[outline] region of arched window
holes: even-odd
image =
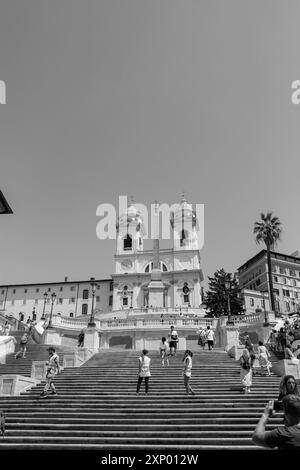
[[[74,315],[73,312],[70,312],[70,316],[72,319]]]
[[[129,306],[128,305],[128,287],[126,284],[123,289],[122,300],[122,305],[125,307]]]
[[[290,303],[286,301],[285,304],[286,302],[286,311],[289,312],[290,312]]]
[[[164,272],[168,271],[168,269],[165,263],[161,262],[160,263],[160,267],[161,271],[165,271]],[[153,262],[152,262],[148,264],[147,265],[145,269],[145,272],[150,272],[150,267],[152,272],[153,266]]]
[[[132,238],[128,233],[127,236],[124,238],[123,243],[124,243],[123,246],[124,250],[131,250],[132,248]]]

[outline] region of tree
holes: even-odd
[[[269,292],[270,294],[271,308],[276,314],[275,302],[274,298],[273,285],[272,273],[271,256],[271,248],[274,249],[274,247],[279,240],[282,232],[282,225],[278,217],[273,216],[273,212],[267,212],[266,215],[262,213],[260,214],[261,222],[255,222],[253,232],[255,236],[255,240],[257,244],[265,243],[267,252],[268,276]]]
[[[232,274],[227,272],[222,268],[214,273],[214,277],[208,277],[209,283],[209,290],[205,293],[204,302],[209,310],[208,316],[215,317],[219,317],[222,315],[228,315],[228,296],[229,294],[231,315],[240,315],[243,311],[243,304],[239,296],[240,289],[236,279],[232,278]],[[225,281],[229,281],[231,284],[231,289],[227,292],[225,285]]]

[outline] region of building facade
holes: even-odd
[[[130,308],[138,309],[147,307],[170,308],[183,307],[200,308],[202,301],[202,294],[201,283],[203,279],[197,233],[197,222],[191,205],[183,198],[177,210],[170,221],[173,232],[170,248],[164,249],[159,248],[159,242],[157,238],[152,250],[144,250],[145,225],[141,214],[133,205],[129,206],[125,214],[120,218],[118,226],[117,248],[115,256],[115,272],[112,276],[113,280],[114,292],[113,306],[115,310]],[[151,297],[153,285],[153,274],[154,264],[161,272],[161,284],[159,288],[156,283],[156,289],[162,289],[161,300],[152,300],[158,297]]]
[[[110,278],[95,280],[97,286],[94,299],[94,312],[96,317],[118,316],[118,312],[128,312],[132,313],[136,310],[143,310],[145,315],[147,308],[161,310],[186,308],[195,309],[203,316],[205,312],[201,309],[203,276],[201,266],[197,232],[198,223],[195,212],[190,204],[183,198],[170,219],[172,235],[169,248],[160,249],[158,234],[155,239],[151,250],[144,250],[144,242],[146,235],[145,225],[141,213],[132,203],[120,218],[117,225],[117,238],[115,258],[115,272]],[[8,285],[0,286],[0,311],[19,319],[19,314],[23,312],[25,321],[35,315],[37,321],[41,319],[42,315],[50,313],[52,304],[52,293],[56,294],[55,300],[53,304],[53,314],[58,314],[69,317],[77,317],[90,315],[92,308],[92,292],[90,280],[74,281],[68,281],[66,278],[64,282],[59,282],[36,284]],[[156,216],[159,218],[158,204]]]
[[[86,316],[91,314],[92,306],[92,290],[90,281],[86,280],[73,282],[65,280],[64,282],[43,283],[37,284],[7,285],[0,286],[0,311],[19,319],[19,314],[23,313],[25,322],[29,317],[31,318],[35,315],[38,322],[44,313],[46,314],[50,313],[52,304],[52,293],[56,295],[53,305],[53,313],[71,317]],[[97,284],[94,300],[94,305],[95,313],[107,312],[112,310],[113,292],[112,279],[95,280]]]
[[[273,288],[276,306],[276,310],[281,313],[291,313],[300,311],[300,257],[298,251],[290,255],[275,252],[271,251],[271,256]],[[267,254],[266,250],[262,250],[255,256],[238,268],[239,286],[243,289],[259,292],[263,292],[266,298],[269,298]],[[259,301],[264,300],[260,296]]]

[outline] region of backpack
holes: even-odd
[[[249,360],[244,360],[243,358],[243,361],[242,368],[246,370],[249,370],[250,368]]]

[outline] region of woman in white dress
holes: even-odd
[[[250,354],[248,350],[249,349],[244,349],[242,355],[240,359],[240,379],[243,386],[243,389],[245,393],[247,393],[251,392],[250,386],[251,388],[252,384],[252,375],[251,358]]]
[[[270,354],[266,347],[264,346],[262,341],[259,341],[258,352],[258,358],[259,364],[261,368],[261,374],[265,376],[267,371],[267,375],[270,375],[270,369],[272,365],[270,361],[269,362]]]

